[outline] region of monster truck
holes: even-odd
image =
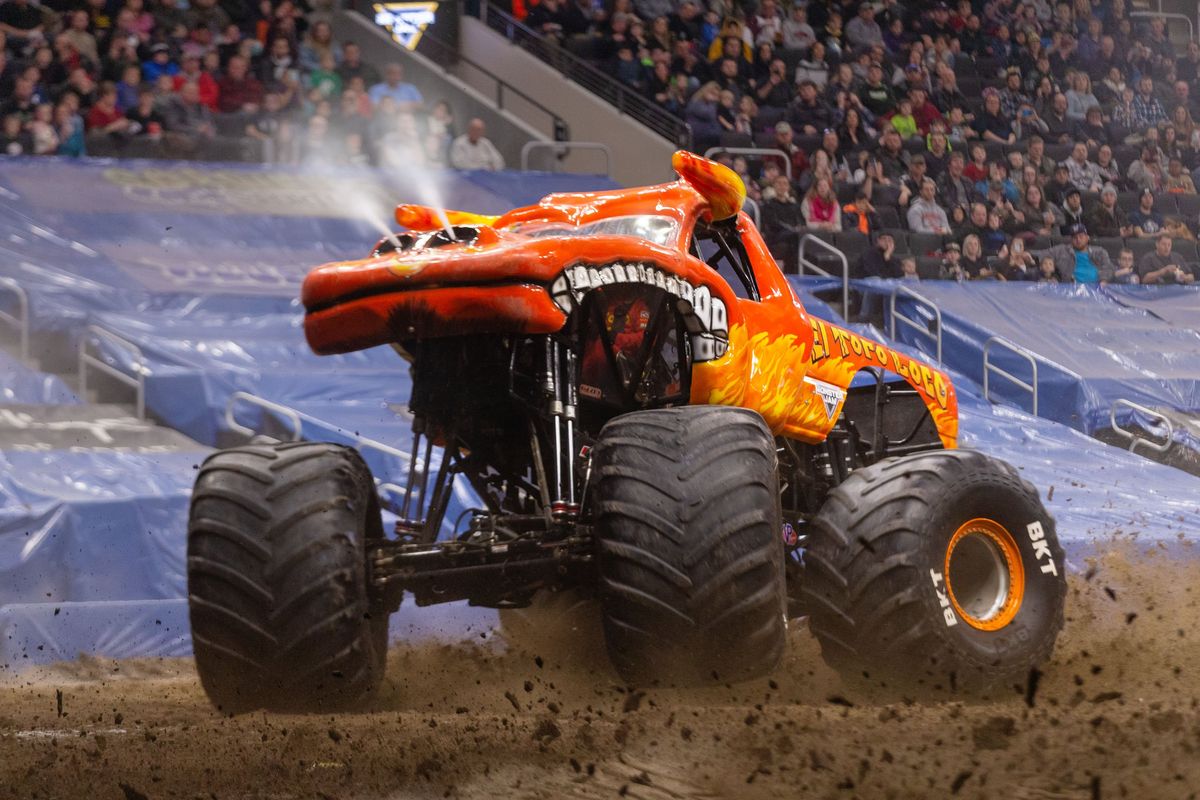
[[[724,682],[765,675],[781,661],[789,620],[805,617],[827,660],[851,681],[955,691],[1023,685],[1032,668],[1049,656],[1063,621],[1064,563],[1052,520],[1033,488],[1012,467],[978,452],[957,449],[957,396],[946,375],[919,360],[808,314],[741,207],[746,191],[732,170],[681,151],[673,159],[677,182],[633,189],[557,195],[497,217],[400,205],[395,216],[408,231],[381,241],[367,259],[317,267],[302,285],[306,340],[319,355],[389,345],[412,364],[412,459],[394,531],[385,531],[371,472],[353,449],[326,443],[253,444],[216,452],[200,468],[191,505],[188,558],[190,612],[198,673],[211,699],[222,708],[332,709],[358,705],[379,686],[384,670],[388,616],[408,593],[419,606],[456,600],[499,609],[517,638],[589,602],[601,622],[608,655],[622,679],[640,685]],[[445,518],[454,481],[469,482],[481,503],[457,521]]]

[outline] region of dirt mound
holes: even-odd
[[[851,695],[825,665],[803,625],[793,627],[788,659],[770,679],[697,691],[629,688],[594,653],[595,642],[564,642],[548,654],[508,650],[491,634],[463,644],[395,648],[385,689],[371,711],[334,717],[255,714],[223,718],[208,705],[188,662],[77,662],[0,686],[0,785],[21,797],[159,797],[528,798],[1009,797],[1019,798],[1194,797],[1200,784],[1200,636],[1195,632],[1200,566],[1114,548],[1087,561],[1085,574],[1072,576],[1067,626],[1053,661],[1003,702],[882,703]]]

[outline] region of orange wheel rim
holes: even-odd
[[[1010,624],[1019,611],[1023,599],[1025,584],[1023,564],[1017,542],[1003,525],[989,518],[975,518],[964,523],[958,528],[947,545],[943,573],[949,599],[956,613],[970,626],[983,631],[996,631]]]

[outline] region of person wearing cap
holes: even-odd
[[[1144,189],[1140,195],[1138,208],[1128,215],[1129,222],[1133,229],[1133,235],[1140,238],[1153,237],[1159,234],[1164,228],[1165,221],[1161,213],[1154,209],[1155,193],[1149,189]]]
[[[178,65],[171,60],[169,46],[164,43],[157,43],[150,48],[150,59],[142,63],[143,78],[146,83],[151,84],[155,82],[160,75],[175,76],[179,71]]]
[[[1049,257],[1053,259],[1059,279],[1065,282],[1090,283],[1106,283],[1113,279],[1115,270],[1109,255],[1103,248],[1090,246],[1090,238],[1086,226],[1081,223],[1076,223],[1068,227],[1064,232],[1070,238],[1070,242],[1056,245],[1033,254],[1038,258]]]
[[[802,148],[796,145],[794,141],[794,131],[791,125],[785,121],[780,121],[775,126],[775,136],[770,148],[782,151],[787,154],[791,164],[791,176],[793,180],[798,180],[799,176],[808,169],[809,164],[807,156]],[[772,154],[764,157],[762,162],[764,166],[769,163],[774,163],[782,173],[787,174],[786,164],[783,157],[777,154]]]
[[[1150,285],[1159,284],[1192,284],[1196,280],[1193,271],[1184,265],[1179,255],[1173,252],[1173,240],[1167,233],[1160,233],[1155,242],[1155,250],[1143,256],[1137,265],[1138,277],[1141,283]]]
[[[1068,235],[1068,231],[1077,226],[1083,226],[1085,211],[1082,204],[1081,191],[1076,187],[1072,186],[1065,193],[1062,206],[1063,222],[1061,228],[1063,235]]]
[[[960,281],[968,280],[970,276],[966,272],[961,263],[961,248],[958,243],[952,242],[945,245],[941,264],[939,266],[939,278],[943,280],[951,280]]]
[[[1085,218],[1087,227],[1091,233],[1098,237],[1108,238],[1127,237],[1134,235],[1127,214],[1117,203],[1118,195],[1116,188],[1111,184],[1106,184],[1101,190],[1099,202],[1086,214]]]
[[[883,70],[880,65],[872,63],[868,68],[866,82],[858,89],[858,95],[862,105],[875,117],[883,117],[890,113],[895,107],[895,97],[891,88],[883,81]]]

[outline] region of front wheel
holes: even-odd
[[[384,675],[387,639],[387,612],[369,599],[366,545],[384,534],[371,472],[356,451],[336,444],[304,443],[247,446],[216,452],[201,466],[192,498],[188,535],[188,588],[193,644],[200,681],[215,706],[230,713],[262,708],[286,711],[332,711],[357,706],[375,691]]]
[[[1053,520],[1040,501],[1038,492],[1009,465],[972,450],[949,450],[889,459],[859,470],[834,490],[810,527],[800,587],[810,611],[810,625],[826,660],[854,683],[909,689],[979,693],[1026,684],[1030,671],[1049,657],[1063,623],[1066,589],[1063,558]]]
[[[774,440],[760,415],[741,408],[700,406],[639,411],[615,418],[604,427],[595,446],[593,474],[600,604],[608,652],[618,672],[629,682],[694,684],[746,679],[770,672],[782,657],[786,638],[784,561]]]

